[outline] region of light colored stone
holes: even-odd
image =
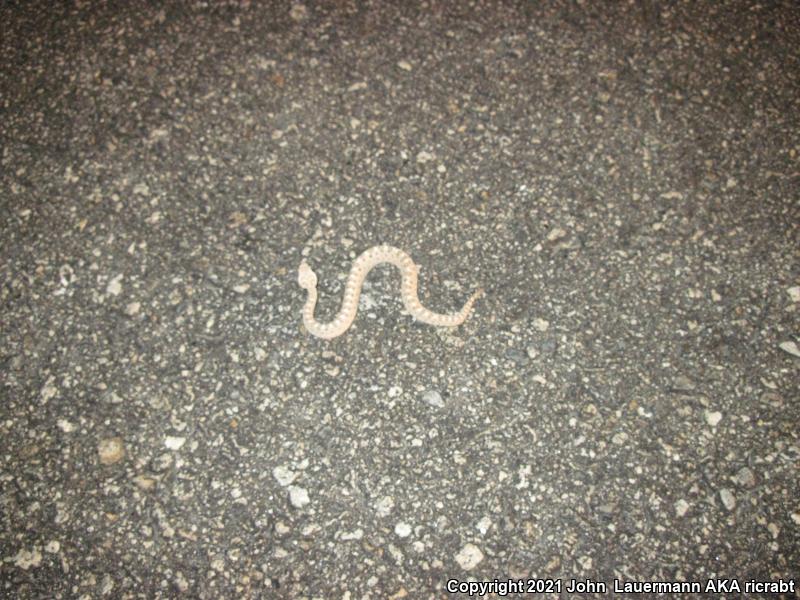
[[[540,332],[544,332],[548,330],[550,325],[548,321],[544,319],[539,318],[535,318],[532,323],[533,327]]]
[[[273,476],[282,487],[286,487],[294,482],[298,475],[298,474],[285,466],[275,466],[272,471]]]
[[[392,496],[383,496],[375,502],[375,509],[379,517],[385,517],[389,515],[392,511],[394,507],[394,500]]]
[[[713,427],[717,426],[721,420],[723,416],[721,412],[717,411],[712,411],[706,410],[704,413],[705,419],[708,424]]]
[[[100,462],[105,465],[109,465],[117,463],[123,458],[125,453],[123,440],[119,437],[113,437],[101,440],[98,445],[98,451]]]
[[[57,425],[62,432],[66,433],[70,433],[76,430],[76,426],[72,423],[65,419],[60,419],[57,421]]]
[[[118,274],[109,281],[106,287],[106,292],[113,296],[117,296],[121,293],[122,289],[122,284],[123,274]]]
[[[172,436],[167,436],[165,439],[164,444],[168,449],[173,450],[178,450],[184,445],[186,441],[186,437]]]
[[[471,543],[467,543],[462,548],[455,556],[455,560],[463,570],[470,570],[474,568],[484,559],[484,555],[480,549],[475,545]]]
[[[434,390],[431,390],[424,392],[422,398],[425,403],[433,407],[438,408],[442,408],[445,404],[440,393]]]
[[[361,540],[364,534],[363,529],[356,529],[355,531],[342,533],[339,540],[346,541],[357,540]]]
[[[406,538],[411,534],[412,530],[411,526],[404,522],[400,522],[395,525],[394,531],[396,535],[402,538]]]
[[[736,500],[734,495],[728,488],[724,488],[719,491],[720,498],[723,504],[728,511],[732,511],[736,505]]]
[[[40,552],[35,548],[30,551],[21,548],[12,559],[15,565],[16,566],[24,570],[28,570],[32,567],[37,567],[41,564],[42,556]]]
[[[793,341],[787,341],[779,344],[779,348],[788,353],[796,357],[800,357],[800,347]]]
[[[290,18],[296,22],[302,22],[308,18],[308,10],[304,4],[298,2],[294,2],[290,10]]]
[[[310,503],[310,498],[307,490],[301,487],[292,485],[288,487],[289,495],[289,499],[292,506],[299,509],[304,507]]]

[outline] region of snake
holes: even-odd
[[[374,267],[386,263],[393,265],[399,269],[402,277],[401,286],[401,297],[406,310],[417,320],[430,325],[442,327],[455,327],[462,324],[469,316],[476,300],[483,295],[483,289],[477,289],[458,312],[449,314],[436,313],[424,307],[419,300],[417,293],[419,268],[408,253],[398,248],[387,245],[378,245],[370,248],[361,253],[354,261],[347,280],[340,310],[333,320],[327,323],[320,323],[313,317],[318,297],[317,288],[317,275],[303,258],[298,269],[298,285],[307,291],[307,298],[302,310],[302,321],[308,332],[317,337],[325,339],[333,339],[345,333],[355,320],[361,291],[364,280]]]

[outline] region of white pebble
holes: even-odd
[[[792,286],[794,287],[787,288],[787,292],[793,302],[800,302],[800,286]]]
[[[690,506],[684,499],[679,499],[675,504],[675,512],[678,517],[683,517],[687,512]]]
[[[32,567],[37,567],[41,564],[42,556],[40,552],[35,547],[31,552],[21,548],[13,558],[14,565],[24,570],[27,570]]]
[[[384,496],[375,502],[375,509],[378,515],[382,517],[388,516],[391,512],[394,506],[394,501],[393,497],[389,496]]]
[[[722,418],[722,413],[718,411],[711,411],[705,410],[705,420],[710,426],[715,427],[718,425]]]
[[[293,483],[297,477],[297,473],[296,473],[287,467],[283,466],[276,466],[272,472],[273,476],[283,488]]]
[[[74,424],[65,419],[60,419],[57,421],[57,425],[64,433],[69,433],[73,432],[76,428]]]
[[[101,440],[98,445],[98,451],[100,462],[106,465],[114,464],[120,461],[123,457],[125,452],[123,442],[120,437],[114,437]]]
[[[791,341],[782,342],[779,346],[782,350],[797,357],[800,357],[800,349],[795,342]]]
[[[290,18],[296,22],[300,22],[304,20],[308,17],[308,11],[305,5],[298,2],[293,4],[290,10]]]
[[[351,532],[345,532],[339,537],[343,541],[358,540],[362,540],[364,534],[363,529],[357,529]]]
[[[484,555],[478,547],[471,543],[467,543],[454,557],[456,561],[463,570],[470,570],[477,566],[483,559]]]
[[[185,444],[186,438],[184,437],[170,436],[165,437],[164,445],[169,449],[174,450],[178,450]]]
[[[480,531],[482,535],[485,535],[491,526],[493,521],[487,516],[483,516],[478,522],[476,526],[479,531]]]
[[[732,511],[736,505],[736,500],[734,495],[728,488],[724,488],[720,490],[719,494],[723,504],[728,511]]]
[[[429,390],[424,393],[422,397],[423,401],[427,404],[431,406],[436,408],[440,408],[444,407],[444,402],[439,392],[434,390]]]
[[[406,538],[410,535],[412,530],[410,525],[401,521],[400,523],[397,523],[394,530],[396,535],[402,538]]]
[[[550,325],[548,321],[540,318],[534,319],[532,324],[535,329],[539,331],[544,332],[548,330]]]
[[[296,486],[289,486],[289,497],[291,505],[296,508],[302,508],[310,503],[310,499],[307,491],[303,488]]]
[[[434,155],[425,151],[422,151],[417,154],[416,158],[416,162],[420,164],[424,164],[431,161],[435,159]]]
[[[106,288],[106,292],[111,295],[116,296],[120,294],[122,290],[122,286],[121,282],[124,274],[118,274],[109,281]]]

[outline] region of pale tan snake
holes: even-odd
[[[417,295],[418,267],[407,253],[395,247],[383,245],[370,248],[358,256],[352,266],[347,281],[341,308],[336,317],[329,323],[318,323],[313,316],[317,300],[317,276],[304,259],[301,263],[298,272],[298,283],[308,294],[302,312],[303,323],[308,331],[315,336],[326,339],[332,339],[345,333],[356,317],[362,284],[371,269],[380,264],[387,263],[394,265],[400,270],[402,278],[401,289],[401,297],[406,310],[417,320],[435,326],[454,327],[463,323],[469,315],[475,301],[482,295],[483,289],[476,290],[458,313],[446,314],[436,313],[422,306]]]

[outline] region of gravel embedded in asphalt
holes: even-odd
[[[800,179],[800,7],[794,2],[591,3],[587,2],[312,2],[55,3],[36,1],[1,6],[0,137],[0,383],[0,498],[0,596],[27,598],[448,598],[447,581],[527,579],[626,581],[786,580],[798,576],[800,527],[798,483],[800,390]],[[405,249],[420,267],[420,300],[438,313],[455,311],[478,286],[487,291],[465,324],[450,332],[415,322],[402,310],[397,272],[378,267],[365,283],[355,324],[332,342],[311,337],[301,326],[297,267],[305,256],[319,276],[319,321],[335,316],[353,258],[381,242]]]

